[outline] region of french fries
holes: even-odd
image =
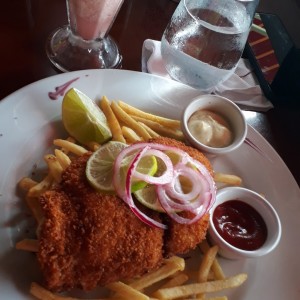
[[[187,274],[183,273],[179,273],[179,274],[175,276],[168,281],[159,288],[168,288],[182,285],[183,284],[189,280],[189,278]]]
[[[122,126],[122,133],[127,143],[130,144],[138,141],[142,141],[141,137],[132,129],[131,128],[126,126]]]
[[[88,150],[81,146],[67,140],[59,139],[55,139],[53,142],[55,146],[58,146],[64,148],[66,152],[70,152],[74,154],[79,156],[84,154],[88,152]]]
[[[31,179],[32,178],[25,177],[21,179],[18,184],[19,187],[22,191],[27,192],[33,187],[39,183],[37,182],[36,181]]]
[[[90,141],[87,145],[90,150],[94,152],[95,151],[100,147],[102,146],[98,143],[93,141],[91,143]]]
[[[53,178],[54,178],[55,182],[59,183],[61,181],[61,177],[63,169],[63,168],[55,155],[54,155],[49,154],[44,156],[44,159],[48,166],[49,171]]]
[[[145,124],[141,122],[138,122],[139,125],[143,127],[144,127],[145,130],[149,133],[151,137],[155,138],[160,136],[160,135],[148,126]]]
[[[149,273],[143,276],[130,284],[131,287],[137,289],[137,290],[141,290],[151,285],[172,275],[178,271],[182,271],[185,267],[185,262],[182,258],[174,256],[168,260],[166,260],[165,264],[159,269],[155,271]]]
[[[143,118],[139,116],[132,116],[132,118],[136,121],[140,123],[142,123],[150,128],[156,132],[160,135],[172,138],[183,141],[184,140],[184,136],[181,130],[176,128],[174,129],[175,128],[166,127],[162,125],[161,124],[148,119]]]
[[[208,280],[210,270],[218,251],[218,245],[217,247],[216,245],[212,247],[208,249],[208,250],[204,255],[201,262],[198,273],[198,282],[200,283],[207,282]],[[204,294],[200,294],[196,296],[199,299],[204,299],[205,295]]]
[[[114,101],[111,103],[111,107],[114,113],[120,121],[127,125],[131,128],[145,141],[146,141],[151,138],[151,137],[146,130],[142,127],[128,114],[115,102]]]
[[[181,125],[179,120],[175,120],[162,117],[148,113],[147,113],[132,106],[122,101],[117,102],[121,108],[130,115],[134,116],[138,116],[144,119],[146,119],[157,123],[162,125],[163,126],[176,129],[180,129]]]
[[[205,254],[201,262],[201,264],[199,270],[198,278],[198,282],[206,282],[208,279],[209,272],[216,256],[218,251],[218,246],[214,246],[210,248],[209,249]]]
[[[48,190],[49,190],[52,185],[54,180],[51,174],[49,173],[42,181],[30,188],[27,194],[27,196],[31,198],[36,197],[38,197],[43,193]]]
[[[164,300],[169,300],[184,297],[188,297],[192,296],[196,294],[209,293],[220,291],[226,289],[237,287],[244,283],[247,278],[247,274],[241,273],[234,276],[226,278],[227,279],[207,282],[201,283],[194,283],[171,288],[160,289],[153,294],[153,296],[159,299]]]
[[[106,287],[112,290],[122,297],[122,299],[135,300],[149,300],[149,296],[148,296],[144,294],[138,290],[133,288],[132,287],[121,282],[113,282],[115,283],[108,284]]]
[[[63,170],[64,170],[70,165],[71,161],[68,155],[63,152],[62,150],[56,149],[55,148],[54,152],[59,164],[62,169]]]
[[[215,172],[214,175],[214,179],[216,182],[223,183],[229,185],[236,186],[240,186],[242,183],[242,179],[238,176],[230,174],[227,174],[219,172]]]
[[[217,259],[218,258],[215,258],[212,263],[211,268],[212,272],[213,271],[215,278],[220,280],[225,279],[225,276],[223,271]],[[207,241],[208,240],[203,240],[199,245],[200,248],[203,254],[207,253],[209,251],[210,247]]]
[[[121,142],[126,143],[126,141],[122,133],[121,127],[119,122],[114,113],[110,105],[110,103],[107,97],[103,96],[100,102],[100,107],[105,115],[110,129],[112,134],[112,138],[113,140]]]
[[[38,252],[38,240],[32,239],[24,239],[16,243],[16,249],[21,250],[32,252]]]
[[[130,143],[143,140],[146,141],[150,139],[161,135],[174,138],[178,140],[183,140],[183,134],[180,128],[180,121],[178,120],[161,117],[153,114],[147,113],[121,101],[116,102],[114,101],[110,102],[106,97],[103,97],[100,102],[100,107],[104,113],[107,119],[109,128],[110,128],[114,140]]]

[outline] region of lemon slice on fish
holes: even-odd
[[[106,118],[104,114],[94,101],[87,96],[83,93],[76,89],[72,88],[65,95],[62,102],[62,119],[64,126],[68,133],[81,143],[85,145],[92,141],[101,144],[105,143],[107,141],[112,138],[111,132],[108,126]]]
[[[113,184],[114,161],[118,155],[127,145],[123,143],[115,141],[111,141],[101,146],[97,151],[92,154],[87,163],[86,170],[86,175],[88,180],[93,187],[97,190],[102,192],[111,193],[115,191]],[[155,156],[144,156],[140,161],[137,166],[137,170],[138,172],[152,176],[156,173],[157,169],[157,162]],[[124,178],[124,183],[128,168],[133,156],[125,159],[120,170],[119,171]],[[142,181],[133,181],[131,188],[132,192],[142,189],[148,184]]]

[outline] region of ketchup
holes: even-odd
[[[251,206],[239,200],[231,200],[218,205],[215,209],[213,216],[213,222],[216,229],[223,238],[225,240],[233,246],[243,250],[256,250],[262,246],[266,240],[267,236],[267,227],[261,215]]]

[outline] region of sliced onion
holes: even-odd
[[[166,166],[166,170],[165,171],[162,175],[158,177],[150,176],[151,175],[141,173],[136,171],[133,176],[136,179],[142,180],[150,184],[164,184],[168,183],[172,181],[174,171],[173,170],[173,165],[171,160],[166,154],[161,151],[154,149],[149,149],[147,152],[147,156],[154,156],[159,158],[163,161]]]
[[[166,192],[162,189],[158,191],[158,195],[160,203],[163,208],[170,217],[177,222],[181,224],[189,225],[197,221],[203,217],[208,210],[208,206],[210,205],[211,199],[213,195],[210,193],[205,193],[205,195],[203,195],[204,199],[203,204],[196,209],[190,212],[195,213],[195,217],[191,218],[192,219],[181,217],[178,213],[169,200],[169,197],[164,193]]]
[[[203,164],[189,156],[187,153],[175,147],[152,143],[138,143],[127,147],[121,151],[114,163],[114,170],[113,183],[117,193],[129,206],[135,215],[144,222],[152,226],[165,229],[165,225],[149,217],[137,208],[132,197],[131,190],[132,179],[139,179],[156,186],[156,191],[161,205],[169,216],[179,223],[184,224],[192,224],[201,218],[211,207],[215,200],[216,188],[213,180],[208,170]],[[136,170],[139,162],[145,155],[158,157],[164,162],[166,167],[165,171],[161,176],[157,177],[141,173]],[[119,171],[123,160],[130,155],[134,157],[128,169],[125,182],[121,182],[121,176]],[[183,176],[191,182],[192,188],[187,194],[180,188],[179,176]],[[171,160],[163,151],[171,151],[177,154],[181,159],[174,167]],[[192,218],[184,218],[177,213],[182,210],[188,211],[196,215]]]
[[[125,189],[121,188],[120,186],[116,189],[118,196],[122,198],[129,206],[133,213],[142,221],[147,224],[151,226],[154,226],[158,228],[165,229],[167,228],[167,226],[151,218],[137,208],[132,197],[131,190],[132,175],[133,175],[138,164],[140,160],[150,147],[146,146],[136,154],[130,165],[127,173],[125,185]]]
[[[179,162],[174,169],[174,174],[172,182],[166,186],[165,187],[169,196],[174,198],[181,202],[184,202],[191,201],[200,193],[202,186],[203,185],[196,181],[200,179],[199,172],[191,168],[184,164],[180,163]],[[189,193],[185,193],[181,189],[180,179],[178,178],[181,176],[186,177],[188,181],[190,181],[192,185],[192,189]]]
[[[209,186],[208,188],[211,193],[212,193],[212,197],[209,202],[209,206],[208,206],[207,210],[211,210],[210,209],[215,201],[216,195],[216,186],[214,181],[211,175],[208,170],[203,164],[196,160],[190,157],[191,161],[190,161],[200,172],[205,178],[207,183]]]
[[[199,207],[202,207],[203,203],[205,206],[209,207],[210,203],[206,203],[207,199],[208,200],[210,201],[210,197],[211,193],[206,191],[207,192],[203,192],[196,197],[192,202],[178,203],[178,199],[175,199],[171,197],[168,193],[166,189],[165,189],[161,186],[156,186],[156,190],[158,197],[158,199],[163,207],[164,209],[163,202],[167,202],[169,208],[170,207],[170,212],[177,211],[184,211],[184,210],[196,213],[199,211]]]
[[[120,152],[116,159],[114,163],[114,169],[113,184],[116,189],[121,185],[121,177],[119,171],[121,167],[123,159],[135,153],[139,150],[147,147],[153,151],[153,149],[162,150],[166,150],[164,145],[151,143],[136,143],[125,148]],[[155,183],[165,183],[171,181],[171,169],[173,172],[173,166],[171,160],[165,153],[161,152],[158,154],[165,163],[166,165],[166,171],[159,177],[155,177],[161,179],[154,179]],[[140,178],[146,174],[142,174],[137,172],[135,174],[135,178],[139,177],[138,178],[149,183],[151,183],[146,180],[150,180],[150,176],[145,180]],[[170,150],[168,146],[168,150]]]

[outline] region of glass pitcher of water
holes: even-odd
[[[166,28],[161,41],[161,47],[162,57],[166,68],[170,76],[176,80],[207,92],[213,91],[215,86],[229,78],[234,71],[243,52],[256,8],[259,0],[181,0],[170,21]]]

